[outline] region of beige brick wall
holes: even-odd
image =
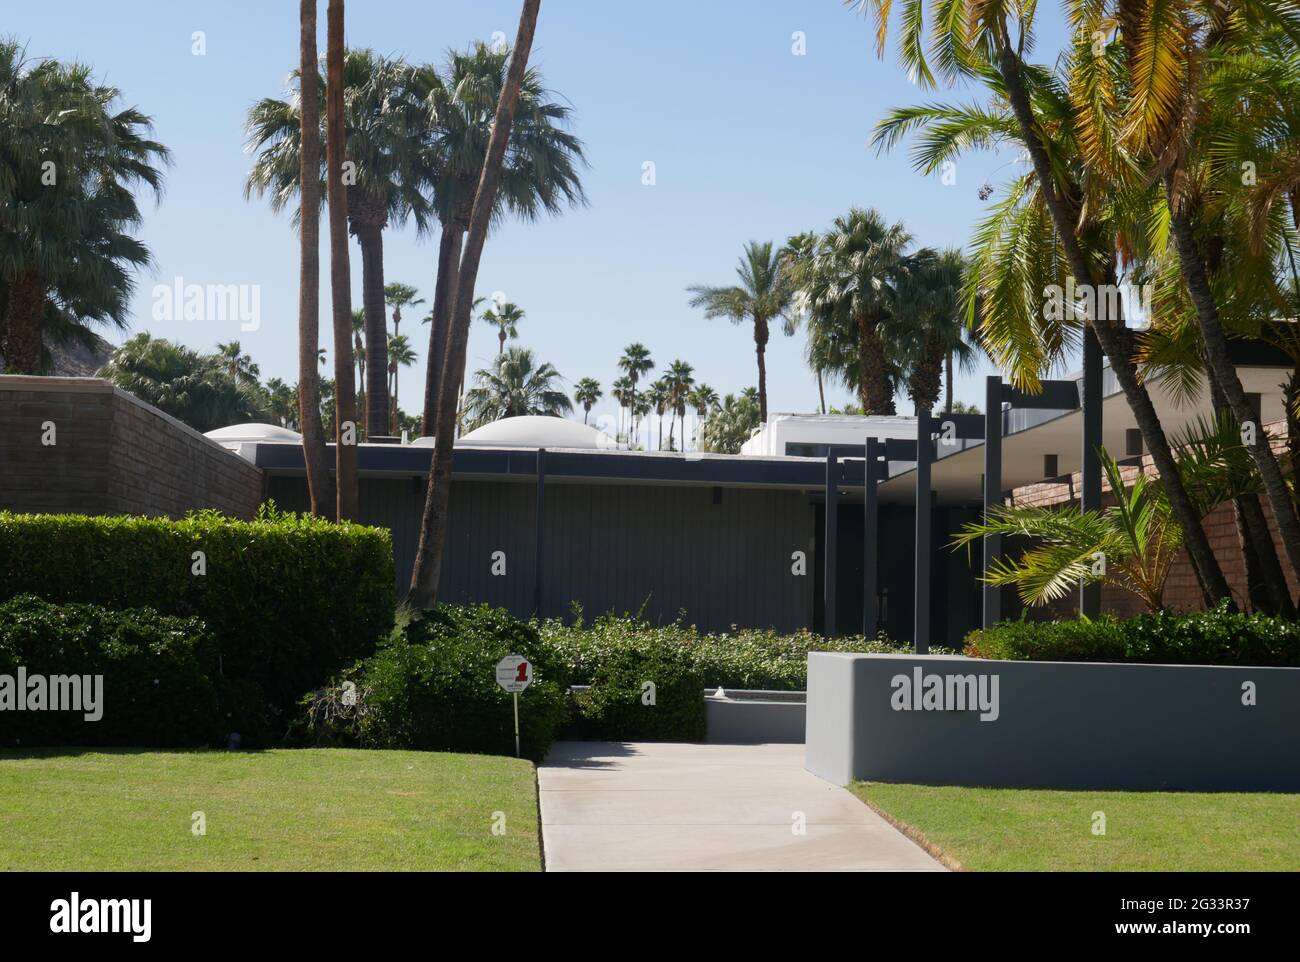
[[[1232,507],[1225,503],[1213,511],[1203,520],[1203,527],[1230,587],[1239,604],[1245,606],[1247,589],[1245,567]],[[1202,594],[1186,551],[1182,549],[1172,564],[1165,586],[1163,599],[1166,606],[1177,611],[1197,610],[1203,608]],[[1012,493],[1012,503],[1018,506],[1078,505],[1081,476],[1076,472],[1069,483],[1039,483],[1015,489]],[[1105,586],[1102,593],[1102,610],[1122,616],[1139,613],[1146,608],[1137,597],[1127,592]],[[1289,569],[1267,499],[1261,498],[1279,556],[1293,595],[1297,593],[1297,584]],[[1266,425],[1275,451],[1280,455],[1285,451],[1285,422]],[[1063,603],[1047,607],[1052,614],[1063,616],[1078,612],[1075,603]],[[1159,478],[1150,455],[1145,455],[1140,469],[1149,477]],[[1121,469],[1125,484],[1131,484],[1139,469],[1136,465]],[[1110,491],[1103,478],[1103,504],[1111,503]]]
[[[35,377],[0,375],[0,509],[31,513],[136,514],[179,517],[191,509],[213,508],[238,517],[252,517],[263,497],[262,471],[194,430],[100,379]],[[42,444],[46,423],[53,423],[55,444]]]

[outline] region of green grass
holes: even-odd
[[[531,762],[502,757],[398,751],[282,750],[251,752],[50,749],[0,753],[0,870],[540,870],[535,776]],[[206,816],[206,836],[192,834],[192,815],[199,811]],[[492,833],[497,812],[504,813],[505,834]]]
[[[992,789],[856,782],[849,789],[954,866],[969,870],[1086,871],[1237,871],[1300,870],[1300,795],[1256,793],[1102,792]],[[1093,835],[1093,815],[1105,813],[1105,835]]]

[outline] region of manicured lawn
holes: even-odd
[[[1102,792],[987,789],[859,782],[849,786],[855,794],[960,867],[968,870],[1237,871],[1300,870],[1300,795],[1131,792]],[[1093,813],[1104,812],[1106,835],[1093,835]]]
[[[402,751],[276,750],[257,752],[190,752],[54,749],[0,753],[0,870],[540,870],[535,778],[532,763],[511,758]],[[206,836],[192,835],[192,814],[206,815]],[[494,814],[504,813],[505,834],[493,834]]]

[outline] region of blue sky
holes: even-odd
[[[480,295],[499,291],[526,310],[519,341],[555,365],[569,382],[593,375],[607,388],[624,345],[644,341],[661,367],[680,357],[722,395],[757,382],[752,340],[747,328],[705,319],[688,305],[687,285],[731,283],[742,244],[824,227],[855,204],[904,221],[922,245],[963,246],[985,206],[975,193],[987,178],[998,184],[1013,172],[1011,153],[961,162],[953,185],[913,173],[904,150],[880,158],[868,145],[871,129],[890,107],[938,97],[972,99],[973,90],[923,92],[909,82],[893,55],[877,60],[870,25],[836,0],[660,0],[652,4],[605,0],[544,0],[532,60],[551,89],[571,102],[591,166],[584,178],[591,205],[530,225],[511,221],[490,236],[479,277]],[[154,273],[140,277],[133,327],[202,348],[238,338],[267,375],[296,380],[297,242],[289,217],[241,194],[250,159],[243,149],[243,117],[256,98],[279,94],[297,58],[297,3],[242,0],[205,3],[144,0],[119,5],[73,0],[28,5],[5,0],[1,30],[28,42],[30,54],[82,60],[155,120],[156,134],[175,154],[161,205],[148,205],[142,234],[157,260]],[[347,43],[426,62],[498,31],[513,39],[520,5],[502,0],[355,0],[348,8]],[[151,291],[180,277],[188,284],[254,284],[260,287],[261,328],[241,333],[238,322],[154,321]],[[816,383],[802,360],[803,337],[774,334],[768,352],[770,411],[814,411]],[[386,279],[414,284],[431,301],[437,238],[419,239],[410,228],[386,233]],[[468,353],[471,372],[497,351],[494,330],[476,322]],[[400,399],[405,410],[420,410],[423,367],[404,372]],[[980,403],[983,371],[958,380],[957,397]],[[360,306],[360,255],[353,245],[353,306]],[[323,262],[322,334],[328,345],[327,262]],[[655,163],[656,185],[642,185],[644,162]],[[423,325],[405,325],[424,356]],[[192,54],[194,32],[205,34],[206,55]],[[805,34],[806,54],[792,53],[794,32]],[[834,387],[827,401],[844,404],[849,392]],[[325,0],[320,1],[320,30],[324,47]]]

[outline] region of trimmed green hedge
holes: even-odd
[[[199,619],[166,617],[147,609],[115,611],[88,604],[55,605],[28,594],[0,603],[0,674],[8,677],[0,681],[0,745],[31,747],[63,745],[126,745],[177,747],[200,745],[219,737],[222,729],[216,691],[207,674],[216,661],[216,642]],[[28,677],[42,675],[46,686],[53,684],[49,676],[92,676],[80,705],[100,715],[96,720],[86,721],[86,711],[16,710],[16,685],[20,666]],[[103,676],[96,698],[93,676]]]
[[[201,618],[215,639],[218,664],[213,674],[223,687],[223,707],[246,740],[270,719],[250,716],[291,710],[300,695],[344,666],[370,653],[392,628],[395,604],[391,534],[386,530],[283,513],[266,504],[258,520],[245,523],[208,510],[179,520],[71,515],[20,515],[0,511],[0,601],[30,592],[54,603],[92,603],[115,609],[150,608],[167,615]],[[207,573],[198,573],[199,551]]]
[[[827,639],[807,630],[784,635],[770,630],[740,629],[718,634],[703,634],[693,627],[679,624],[654,626],[639,620],[605,615],[588,625],[549,620],[540,625],[542,643],[568,668],[576,684],[592,684],[600,667],[625,649],[678,652],[703,675],[703,687],[795,691],[806,688],[807,656],[810,651],[836,651],[874,653],[907,653],[912,649],[881,636],[870,640],[858,635]]]
[[[704,673],[685,649],[655,644],[651,638],[642,643],[616,648],[596,668],[589,690],[577,696],[576,701],[581,720],[579,730],[582,736],[602,740],[653,741],[703,741],[705,737]]]
[[[1228,611],[1226,605],[1210,611],[1185,614],[1162,613],[1123,619],[1108,617],[1039,622],[1002,622],[985,631],[973,631],[966,639],[965,653],[973,657],[1012,660],[1129,662],[1141,663],[1273,666],[1300,666],[1300,623],[1262,614],[1246,614]]]

